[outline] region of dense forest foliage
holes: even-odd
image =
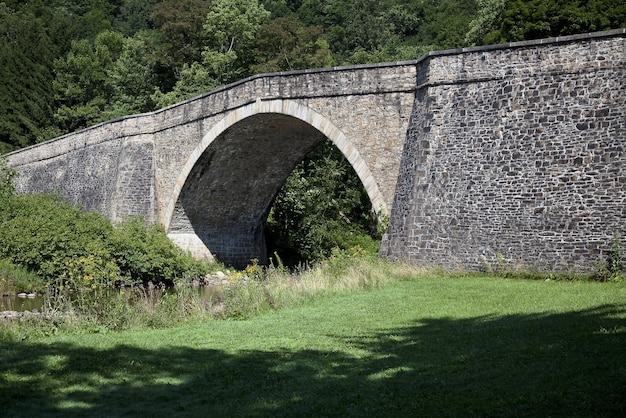
[[[154,110],[257,73],[362,63],[416,59],[428,51],[626,27],[626,0],[208,0],[3,0],[0,6],[0,154],[39,142],[116,117]],[[372,221],[359,214],[364,231]],[[318,168],[317,173],[332,173],[332,168]],[[349,194],[356,204],[363,195]],[[285,216],[283,209],[275,209],[275,216]],[[295,171],[303,173],[312,171],[302,166]],[[323,156],[332,152],[328,150],[317,152]]]

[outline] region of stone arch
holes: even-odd
[[[209,249],[215,253],[221,261],[238,266],[244,265],[252,258],[258,258],[264,261],[266,254],[263,230],[265,219],[275,194],[298,162],[316,145],[326,138],[330,139],[346,157],[358,175],[376,211],[387,213],[386,204],[374,178],[359,152],[338,127],[327,118],[307,107],[291,100],[273,100],[263,101],[258,99],[254,102],[229,112],[207,132],[187,160],[178,177],[168,204],[160,220],[171,238],[180,246],[189,250],[198,257],[210,257]],[[198,207],[198,200],[214,199],[206,210]],[[279,152],[263,149],[279,145],[289,145]],[[249,195],[244,192],[249,185],[254,188]],[[249,206],[248,211],[241,211],[241,206]],[[256,167],[258,172],[253,171],[248,165]],[[237,211],[228,209],[237,206]]]

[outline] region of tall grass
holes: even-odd
[[[396,281],[414,277],[420,272],[413,267],[399,263],[393,263],[362,253],[336,249],[328,259],[293,271],[288,270],[280,266],[273,266],[263,269],[259,268],[252,271],[249,279],[226,289],[224,295],[224,309],[220,316],[231,318],[246,318],[271,309],[283,309],[300,305],[319,295],[355,290],[375,289],[391,281]]]
[[[138,286],[116,290],[105,287],[97,287],[89,290],[78,289],[70,293],[47,293],[44,314],[0,324],[6,334],[21,339],[29,336],[54,334],[60,332],[99,332],[118,331],[139,328],[162,328],[186,322],[203,321],[213,319],[246,319],[267,311],[294,307],[306,303],[317,296],[362,289],[375,289],[389,282],[414,277],[417,273],[416,269],[400,264],[391,263],[369,256],[351,254],[344,251],[335,251],[329,259],[305,268],[290,271],[281,266],[262,267],[254,264],[244,271],[233,273],[228,284],[213,287],[211,292],[202,292],[188,284],[179,284],[173,288]]]
[[[428,270],[419,270],[412,266],[381,260],[356,249],[351,251],[337,250],[326,260],[294,270],[289,270],[280,265],[262,267],[254,263],[243,271],[231,273],[228,284],[211,287],[212,292],[202,292],[188,284],[178,284],[173,288],[140,285],[115,291],[107,287],[97,287],[91,290],[77,289],[73,293],[48,294],[45,313],[38,317],[2,325],[6,332],[18,339],[30,335],[47,335],[59,332],[102,332],[126,330],[136,328],[163,328],[186,322],[204,321],[214,319],[247,319],[269,311],[295,307],[307,303],[316,297],[352,291],[377,289],[391,282],[397,282],[421,276],[450,277],[442,271]],[[538,279],[538,275],[512,274],[508,272],[503,276]],[[553,278],[557,276],[542,276]]]

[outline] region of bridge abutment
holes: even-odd
[[[489,270],[518,269],[588,272],[608,258],[616,232],[626,244],[626,82],[626,44],[623,35],[617,37],[573,38],[547,43],[522,43],[516,48],[487,49],[483,48],[433,57],[421,76],[404,153],[391,218],[385,256],[424,265],[435,265],[451,269]]]

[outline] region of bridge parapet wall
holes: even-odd
[[[277,73],[254,76],[190,100],[185,101],[151,114],[154,120],[154,133],[226,113],[253,103],[258,100],[264,101],[277,99],[306,100],[318,98],[332,98],[346,96],[375,95],[400,92],[411,92],[415,91],[416,75],[416,62],[369,65]],[[138,120],[138,125],[144,122]]]
[[[390,63],[266,74],[251,77],[197,97],[154,112],[128,116],[109,121],[10,153],[9,160],[13,166],[20,166],[37,161],[41,161],[113,140],[141,135],[153,135],[164,131],[228,112],[259,100],[288,99],[310,99],[314,98],[380,94],[399,92],[412,92],[415,88],[415,62],[404,63]]]
[[[528,77],[545,76],[549,74],[579,74],[591,71],[609,70],[623,64],[623,44],[619,40],[624,34],[625,29],[607,32],[545,39],[537,41],[529,41],[500,45],[477,47],[428,53],[423,59],[427,65],[421,67],[418,76],[418,86],[462,83],[502,79],[514,77],[521,79]]]

